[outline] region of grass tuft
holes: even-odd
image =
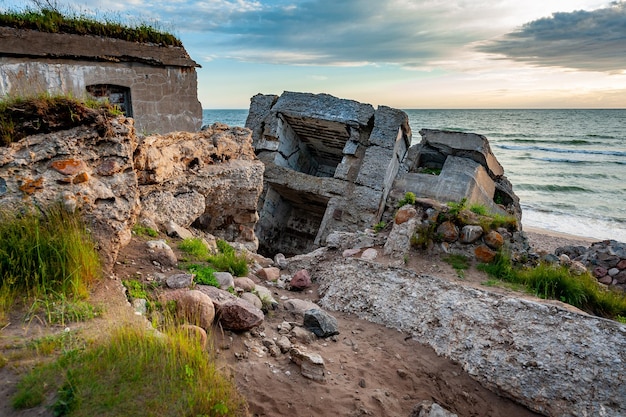
[[[87,232],[78,214],[65,212],[60,206],[55,206],[42,213],[35,212],[25,207],[16,213],[0,209],[0,289],[0,316],[4,316],[14,303],[18,294],[34,302],[31,312],[42,306],[49,319],[55,314],[66,315],[67,310],[59,310],[60,306],[78,311],[84,308],[78,304],[70,305],[88,297],[91,284],[99,278],[101,273],[100,262],[94,243]],[[82,316],[83,312],[75,315]]]
[[[209,255],[209,251],[207,247],[201,239],[197,238],[187,238],[182,241],[178,244],[178,248],[182,251],[190,255],[197,260],[206,259]]]
[[[229,272],[235,276],[247,276],[248,272],[248,259],[244,256],[238,255],[233,247],[225,241],[219,238],[216,243],[219,251],[218,254],[209,256],[207,260],[211,265],[219,271],[225,271]]]
[[[246,415],[247,407],[245,401],[237,392],[234,384],[217,372],[214,361],[198,342],[185,331],[175,330],[159,335],[142,328],[126,327],[114,331],[110,338],[82,350],[70,350],[53,362],[39,366],[27,375],[18,385],[18,391],[11,401],[15,409],[24,409],[42,405],[50,407],[56,415],[71,415],[77,417],[98,415],[103,417],[124,415],[161,416],[233,416]],[[45,404],[46,398],[52,398],[49,404]]]

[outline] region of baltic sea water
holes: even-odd
[[[423,128],[441,129],[477,133],[488,137],[493,153],[504,168],[505,174],[513,185],[514,192],[520,197],[523,212],[522,225],[600,239],[613,239],[626,242],[626,109],[588,110],[577,109],[543,110],[406,110],[413,134],[413,144],[421,140],[419,130]],[[207,110],[203,112],[204,125],[219,122],[234,126],[244,126],[248,110]]]

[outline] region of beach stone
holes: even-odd
[[[262,311],[248,302],[238,298],[236,298],[223,304],[219,310],[219,321],[223,328],[228,330],[241,331],[249,330],[261,324],[264,319],[264,315]]]
[[[177,289],[188,288],[192,285],[194,274],[186,274],[175,274],[167,277],[166,282],[167,287],[173,289]]]
[[[445,242],[455,242],[459,237],[459,231],[457,226],[453,222],[447,221],[439,225],[437,229],[437,233],[442,236],[442,240]]]
[[[282,335],[277,339],[276,344],[282,353],[286,353],[287,352],[292,348],[292,344],[288,337],[284,335]]]
[[[372,261],[376,259],[378,255],[378,251],[376,249],[372,248],[367,248],[361,255],[361,259],[368,261]]]
[[[177,293],[175,297],[178,314],[183,317],[189,322],[206,330],[210,329],[215,318],[215,310],[213,302],[209,296],[197,290],[190,290]]]
[[[458,417],[457,415],[445,409],[438,404],[428,400],[424,400],[415,406],[408,417]]]
[[[325,366],[323,358],[318,354],[305,352],[296,348],[292,348],[289,352],[291,361],[301,367],[301,372],[304,377],[319,382],[325,382]]]
[[[335,317],[324,311],[319,309],[312,309],[304,311],[304,327],[313,332],[318,337],[324,338],[339,334],[338,323]]]
[[[197,339],[202,349],[206,349],[208,338],[206,331],[201,327],[189,324],[184,324],[179,328],[187,332],[188,336],[193,339]]]
[[[285,255],[281,253],[279,253],[275,255],[274,260],[275,264],[281,269],[285,269],[287,266],[288,264]]]
[[[273,281],[273,282],[277,281],[280,277],[280,269],[276,267],[267,267],[260,269],[257,273],[257,275],[260,279],[268,281]]]
[[[619,269],[622,270],[626,269],[626,259],[619,261],[618,264],[615,266]]]
[[[167,267],[172,267],[176,266],[178,261],[176,256],[171,247],[163,240],[155,240],[146,242],[148,249],[150,261],[157,261],[160,265]]]
[[[609,269],[616,267],[619,262],[620,262],[620,258],[618,256],[612,255],[608,253],[600,253],[602,252],[596,254],[596,259],[599,265],[603,266]]]
[[[295,273],[290,282],[290,289],[300,291],[310,287],[312,283],[311,278],[309,272],[305,269],[301,269]]]
[[[252,305],[259,309],[262,309],[262,302],[258,296],[250,292],[244,292],[241,296],[240,298],[248,302]]]
[[[486,263],[490,263],[495,259],[496,253],[496,252],[492,250],[492,249],[485,245],[481,245],[477,247],[476,247],[474,251],[476,259],[481,262]]]
[[[598,283],[599,282],[606,285],[611,285],[613,281],[613,279],[611,276],[607,275],[604,276],[598,279]]]
[[[256,284],[255,284],[253,280],[247,277],[236,277],[238,278],[234,278],[234,286],[242,289],[247,292],[250,292],[254,290]]]
[[[598,279],[603,277],[607,275],[608,273],[607,269],[603,267],[599,266],[598,266],[594,268],[592,274],[593,272],[594,277],[598,278]]]
[[[584,264],[578,261],[574,260],[569,267],[570,272],[575,275],[581,275],[587,272],[587,270]]]
[[[571,263],[571,259],[568,255],[563,253],[564,254],[559,255],[559,260],[561,264],[565,266],[569,266]]]
[[[461,229],[460,238],[461,243],[470,244],[476,242],[483,234],[483,230],[481,226],[473,225],[466,225]]]
[[[400,208],[397,213],[395,217],[395,223],[399,225],[406,222],[410,219],[415,217],[417,215],[417,211],[414,207],[410,206],[405,206],[401,208]]]
[[[218,281],[220,285],[220,289],[226,290],[227,289],[235,286],[234,279],[231,273],[227,272],[214,272],[213,274],[214,278]]]
[[[495,250],[499,250],[503,246],[504,242],[503,236],[498,232],[492,230],[484,236],[484,242],[491,248]]]
[[[613,278],[617,285],[618,284],[626,284],[626,270],[620,272],[616,275]]]
[[[608,275],[612,277],[616,276],[620,271],[620,270],[616,268],[612,268],[608,270]]]

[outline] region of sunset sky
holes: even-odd
[[[198,94],[204,108],[248,108],[250,97],[258,93],[279,94],[284,91],[321,92],[373,104],[404,108],[626,108],[626,1],[574,0],[262,0],[108,0],[64,1],[47,0],[54,5],[97,17],[108,16],[124,22],[149,22],[180,37],[192,58],[202,66],[198,71]],[[25,0],[0,0],[0,9],[20,9]]]

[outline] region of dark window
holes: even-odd
[[[96,99],[107,99],[109,103],[118,107],[123,112],[126,117],[133,117],[130,87],[108,84],[94,84],[86,87],[87,92]]]

